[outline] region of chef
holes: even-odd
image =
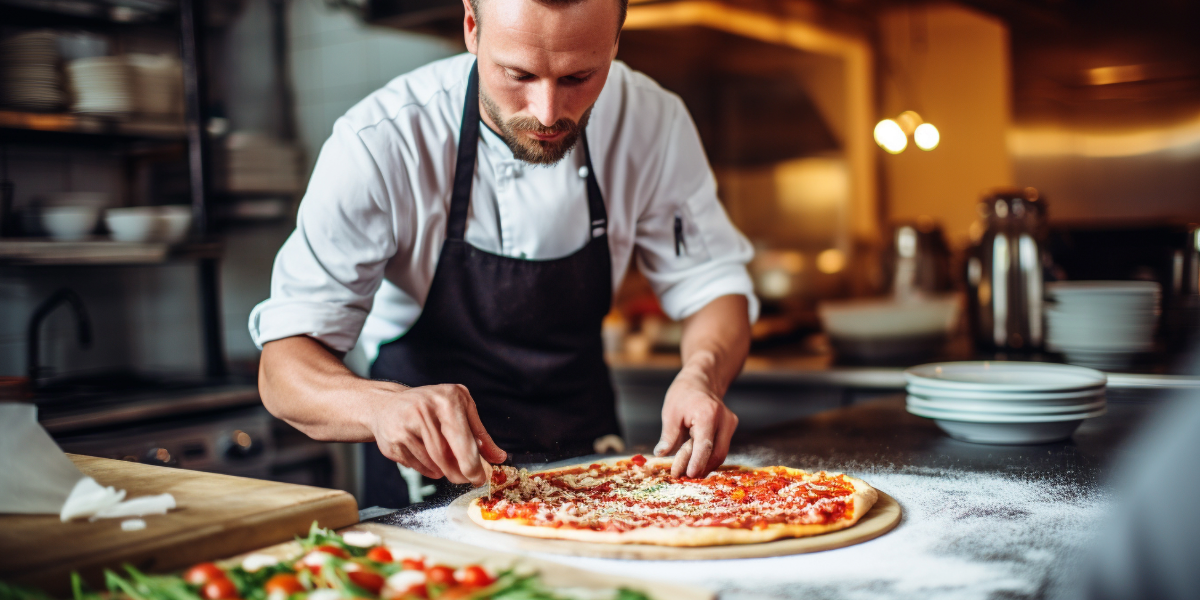
[[[723,403],[723,394],[744,363],[757,304],[745,266],[753,250],[724,213],[694,124],[680,99],[615,59],[628,0],[466,0],[464,31],[468,53],[432,63],[393,80],[339,117],[318,158],[293,231],[275,258],[270,297],[250,315],[250,333],[261,348],[260,393],[267,409],[317,440],[372,443],[365,459],[366,504],[393,504],[405,488],[395,463],[456,483],[486,484],[487,463],[500,463],[509,451],[584,455],[619,433],[613,390],[601,347],[601,323],[632,260],[650,282],[666,314],[683,322],[682,368],[665,396],[659,456],[675,454],[675,472],[699,477],[723,463],[738,419]],[[358,343],[372,360],[369,380],[354,375],[341,360]]]

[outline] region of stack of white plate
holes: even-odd
[[[917,366],[905,371],[908,392],[907,409],[910,413],[935,420],[938,426],[954,438],[970,442],[990,444],[1033,444],[1053,442],[1069,438],[1084,419],[1100,416],[1106,412],[1105,391],[1107,379],[1104,373],[1086,367],[1025,362],[983,361],[940,363]]]
[[[124,56],[102,56],[77,59],[68,63],[67,69],[75,101],[71,109],[76,112],[112,116],[122,116],[132,113],[135,108],[130,68]]]
[[[1160,308],[1161,289],[1158,283],[1141,281],[1076,281],[1051,283],[1046,286],[1049,303],[1045,312],[1047,327],[1047,349],[1063,353],[1069,363],[1109,370],[1118,369],[1127,365],[1136,354],[1151,350]]]
[[[52,31],[40,30],[23,33],[0,42],[0,104],[16,109],[47,112],[61,109],[66,101],[58,68],[59,54],[56,34]]]

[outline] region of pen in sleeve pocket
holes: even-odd
[[[681,216],[677,214],[674,218],[674,220],[675,253],[677,257],[682,255],[686,250],[686,243],[684,238],[683,221]]]

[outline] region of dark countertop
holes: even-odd
[[[1058,597],[1071,588],[1092,536],[1098,532],[1111,503],[1110,468],[1132,433],[1162,402],[1157,391],[1110,392],[1109,414],[1085,422],[1070,441],[1034,446],[979,445],[952,440],[931,421],[905,413],[902,394],[862,403],[735,436],[731,462],[792,465],[800,468],[838,470],[859,476],[898,499],[905,512],[898,528],[878,539],[844,549],[786,557],[724,561],[661,562],[594,559],[542,555],[580,567],[644,577],[699,583],[720,592],[723,598],[748,597],[813,598],[1028,598]],[[443,508],[466,487],[458,486],[415,506],[373,519],[463,541],[472,541],[469,534],[444,521]]]

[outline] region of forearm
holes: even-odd
[[[750,342],[750,329],[747,298],[741,295],[730,295],[716,298],[699,311],[684,320],[681,344],[682,367],[680,376],[694,378],[718,398],[723,398],[728,387],[741,370],[748,354]]]
[[[362,379],[349,370],[336,355],[322,344],[307,336],[293,336],[264,344],[259,371],[259,389],[264,406],[275,416],[282,419],[314,439],[328,441],[365,442],[374,440],[369,424],[375,411],[374,407],[388,395],[388,385]],[[407,388],[395,383],[395,393]]]

